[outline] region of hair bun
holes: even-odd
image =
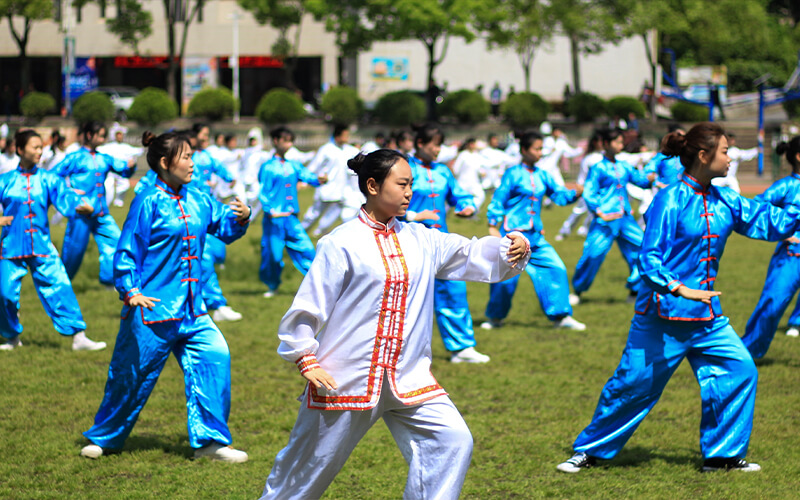
[[[156,136],[153,132],[152,132],[148,130],[143,133],[142,138],[142,143],[144,147],[149,147],[150,144],[155,140]]]
[[[358,174],[364,164],[366,159],[366,155],[360,152],[356,156],[351,159],[347,161],[347,166],[353,171]]]
[[[670,156],[679,156],[686,145],[687,141],[686,135],[678,131],[674,131],[667,135],[665,143],[662,149],[663,154]]]
[[[778,155],[782,155],[786,153],[789,149],[789,144],[786,142],[781,142],[776,146],[775,150]]]

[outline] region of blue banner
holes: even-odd
[[[69,89],[70,93],[70,100],[74,102],[79,97],[85,93],[94,90],[98,87],[98,79],[95,68],[95,57],[85,58],[75,57],[75,66],[70,75]],[[62,88],[65,92],[63,96],[66,100],[66,75],[62,74]]]

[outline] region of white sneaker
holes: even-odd
[[[561,320],[553,322],[555,328],[563,328],[572,330],[577,331],[582,331],[586,330],[586,325],[577,321],[571,316],[564,316]]]
[[[572,306],[576,306],[580,304],[581,300],[580,295],[576,294],[569,294],[569,304]]]
[[[589,468],[595,465],[596,461],[594,457],[591,457],[585,453],[579,452],[574,454],[571,458],[557,466],[557,471],[568,473],[577,473],[585,468]]]
[[[786,331],[786,335],[792,337],[796,337],[800,336],[800,330],[796,327],[791,327]]]
[[[72,351],[96,351],[101,350],[106,348],[107,344],[104,342],[97,342],[93,341],[87,337],[83,331],[78,333],[73,336]]]
[[[275,296],[276,292],[272,290],[269,290],[263,294],[263,297],[266,298],[272,298]]]
[[[473,348],[475,347],[468,347],[468,348],[452,353],[450,361],[453,363],[487,363],[490,361],[490,357],[480,353]]]
[[[231,463],[242,463],[248,461],[248,454],[243,451],[234,449],[233,447],[220,444],[215,442],[194,451],[194,459],[207,458],[213,460]]]
[[[103,455],[103,450],[101,447],[94,444],[90,444],[84,447],[83,447],[80,453],[81,456],[92,459],[97,459]]]
[[[215,310],[213,314],[213,319],[215,322],[230,321],[238,321],[242,319],[242,315],[234,310],[230,306],[222,306]]]
[[[0,345],[0,350],[9,351],[22,346],[22,343],[18,335],[10,339],[5,339],[7,340]]]
[[[559,242],[564,240],[566,236],[564,234],[560,233],[557,233],[554,240]]]
[[[588,230],[586,227],[582,226],[580,226],[577,230],[576,232],[577,236],[586,238],[585,237],[588,235]]]
[[[485,330],[492,330],[498,328],[500,328],[503,324],[502,320],[492,319],[490,319],[480,324],[480,327]]]

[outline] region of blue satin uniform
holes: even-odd
[[[777,246],[770,262],[764,287],[759,300],[746,326],[745,334],[742,340],[754,358],[760,358],[765,355],[774,336],[783,313],[800,286],[800,245],[782,241]],[[800,175],[792,174],[777,181],[762,194],[755,198],[760,201],[766,202],[778,207],[800,211]],[[790,326],[797,325],[796,309],[789,321]],[[800,231],[792,236],[800,238]]]
[[[59,212],[69,217],[75,216],[75,210],[81,203],[81,199],[57,175],[34,166],[29,171],[19,167],[0,176],[0,203],[3,215],[15,217],[10,225],[0,229],[0,299],[2,303],[0,310],[0,335],[5,338],[14,338],[24,331],[19,321],[20,293],[22,279],[30,269],[35,287],[46,313],[52,320],[56,331],[63,335],[73,335],[87,328],[66,271],[50,238],[48,211],[49,205],[54,205]]]
[[[660,191],[647,214],[648,220],[638,264],[643,281],[627,342],[619,366],[602,391],[592,422],[575,440],[574,450],[599,458],[612,458],[618,453],[657,401],[668,381],[683,359],[687,357],[700,386],[702,405],[700,428],[700,446],[704,458],[744,458],[749,444],[756,392],[757,371],[752,358],[722,312],[719,297],[712,297],[710,305],[686,299],[673,294],[682,284],[691,289],[713,290],[719,264],[727,239],[732,231],[757,239],[778,240],[789,236],[800,228],[798,214],[742,197],[730,189],[704,188],[686,173],[682,180]]]
[[[605,158],[590,169],[584,187],[583,198],[589,211],[594,214],[620,214],[621,218],[606,222],[598,216],[592,220],[584,246],[582,255],[577,264],[573,280],[574,291],[578,294],[585,292],[590,288],[612,244],[616,240],[621,252],[629,267],[631,273],[627,281],[627,287],[634,292],[638,290],[640,279],[635,263],[642,240],[642,231],[633,217],[626,188],[629,182],[643,188],[650,187],[650,183],[644,174],[633,166],[623,161],[613,161]]]
[[[408,210],[414,212],[432,210],[437,213],[438,219],[418,222],[447,233],[446,214],[448,205],[460,211],[472,206],[477,211],[471,195],[459,186],[448,167],[440,163],[426,164],[416,157],[409,157],[413,178],[413,193]],[[467,300],[467,288],[463,281],[435,280],[434,305],[436,321],[446,349],[451,352],[459,351],[476,345],[472,319]]]
[[[656,182],[665,185],[669,185],[680,180],[684,172],[684,168],[680,161],[679,157],[675,156],[668,156],[659,152],[645,165],[644,170],[645,176],[655,172],[657,176]]]
[[[208,234],[214,234],[224,242],[230,243],[245,233],[248,223],[239,224],[231,209],[196,189],[184,186],[176,193],[159,179],[156,184],[135,197],[124,225],[114,262],[114,284],[124,302],[120,328],[111,362],[104,396],[93,425],[84,435],[99,447],[114,449],[121,448],[144,406],[170,353],[174,353],[184,373],[188,415],[189,444],[195,449],[215,441],[226,445],[232,442],[227,423],[230,404],[230,354],[224,337],[208,315],[202,292],[200,259]],[[129,300],[137,294],[158,299],[152,310],[142,307],[129,307]]]
[[[495,226],[502,221],[501,232],[503,236],[513,231],[519,231],[528,238],[531,248],[531,256],[526,270],[533,283],[541,307],[548,319],[555,321],[573,313],[569,301],[569,284],[565,265],[552,246],[545,240],[540,213],[543,198],[547,196],[560,206],[574,203],[578,198],[574,190],[568,190],[555,182],[547,172],[539,168],[520,164],[507,170],[489,205],[487,214],[488,224]],[[486,309],[486,317],[492,320],[500,320],[507,317],[519,279],[518,275],[508,280],[490,285],[490,297]]]
[[[280,286],[283,267],[283,253],[285,248],[297,269],[305,276],[315,256],[315,248],[297,217],[299,210],[297,191],[297,182],[303,182],[315,187],[320,185],[317,176],[306,169],[300,162],[284,159],[276,155],[262,165],[259,174],[260,191],[259,200],[263,207],[264,215],[262,222],[263,229],[261,242],[262,258],[259,273],[260,280],[273,292]]]
[[[54,169],[57,174],[68,179],[72,189],[83,191],[96,210],[90,216],[78,215],[69,218],[63,242],[61,256],[69,278],[73,279],[79,269],[88,244],[90,233],[94,236],[98,248],[100,265],[99,280],[102,284],[109,286],[113,284],[113,259],[120,232],[119,227],[109,212],[104,184],[108,173],[112,171],[124,178],[130,178],[135,171],[135,166],[129,168],[126,162],[99,152],[92,153],[87,147],[82,148],[66,156]]]

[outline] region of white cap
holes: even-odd
[[[4,139],[8,137],[9,132],[9,128],[7,124],[3,123],[0,127],[0,138]]]
[[[539,130],[541,134],[546,136],[552,134],[552,125],[547,121],[543,121],[540,125],[540,126]]]
[[[117,122],[114,122],[109,129],[109,136],[113,138],[114,137],[115,137],[117,133],[122,133],[123,135],[128,132],[127,131],[128,129]]]

